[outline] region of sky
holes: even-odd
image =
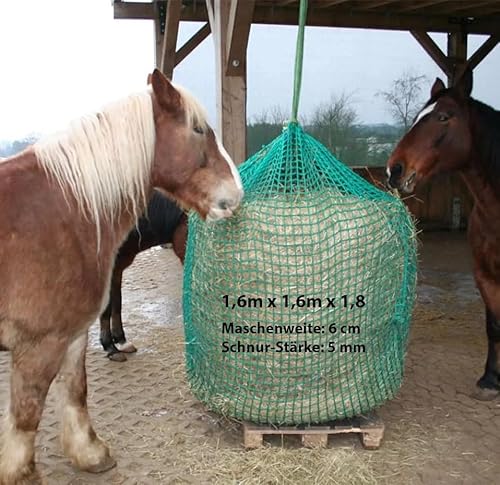
[[[32,0],[14,1],[0,0],[0,139],[12,139],[32,133],[49,133],[63,127],[72,119],[94,110],[108,102],[145,87],[147,75],[154,67],[154,27],[152,21],[134,20],[114,20],[111,0]],[[305,52],[300,114],[307,116],[319,103],[342,93],[350,94],[360,122],[369,123],[392,122],[383,100],[374,95],[379,91],[389,89],[392,82],[408,69],[427,76],[426,91],[437,75],[445,79],[443,74],[409,33],[354,29],[306,28]],[[249,119],[275,106],[280,106],[288,112],[292,100],[294,54],[297,28],[293,27],[253,25],[251,30],[248,49],[247,114]],[[213,39],[210,35],[174,72],[174,81],[190,89],[208,109],[212,123],[215,123],[215,69]],[[497,47],[475,70],[473,96],[500,109],[500,47]],[[182,45],[202,24],[181,23],[178,45]],[[486,39],[481,36],[469,36],[469,55]],[[433,34],[434,41],[445,51],[446,39],[445,34]]]

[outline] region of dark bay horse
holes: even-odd
[[[186,208],[195,209],[204,219],[215,220],[231,216],[243,196],[241,181],[234,165],[207,122],[204,111],[192,95],[171,83],[156,69],[150,78],[151,85],[141,93],[131,95],[72,123],[67,131],[47,139],[0,163],[0,348],[11,351],[11,378],[10,403],[3,432],[0,462],[0,485],[41,483],[35,466],[34,447],[36,433],[50,384],[57,375],[62,409],[62,449],[76,467],[92,472],[103,472],[116,464],[103,441],[96,435],[88,416],[85,359],[88,327],[101,313],[107,302],[112,269],[117,251],[143,211],[154,187],[167,194]]]
[[[442,81],[437,78],[431,90],[431,97],[415,120],[407,134],[402,138],[388,161],[387,168],[390,185],[407,193],[411,192],[420,181],[442,172],[459,171],[473,196],[474,204],[469,223],[468,236],[474,260],[474,276],[486,308],[486,327],[488,342],[488,349],[484,375],[478,380],[474,396],[485,401],[500,395],[500,112],[472,98],[472,72],[468,68],[455,87],[446,89]]]
[[[115,262],[111,279],[109,302],[100,318],[100,341],[110,360],[122,362],[126,360],[125,353],[136,352],[136,347],[126,340],[121,315],[122,291],[122,277],[124,270],[132,264],[137,254],[155,246],[167,243],[172,243],[174,252],[183,264],[184,260],[187,236],[187,217],[177,204],[155,190],[152,197],[148,203],[146,213],[139,218],[137,226],[133,228],[119,250]]]

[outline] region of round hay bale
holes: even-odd
[[[184,302],[188,377],[194,394],[212,409],[225,415],[261,423],[288,424],[317,423],[363,414],[394,396],[400,386],[415,282],[415,251],[413,223],[401,201],[374,188],[337,161],[322,147],[318,158],[318,142],[292,127],[292,133],[286,132],[262,153],[245,163],[241,170],[246,196],[241,208],[231,219],[215,224],[204,223],[196,216],[191,216],[185,268],[185,291]],[[266,167],[266,161],[277,143],[282,154],[290,143],[303,147],[301,158],[276,165],[276,156]],[[315,151],[311,162],[302,155],[312,143]],[[271,170],[279,183],[261,178]],[[342,173],[342,184],[331,176]],[[290,170],[295,172],[290,185]]]

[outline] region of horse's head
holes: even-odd
[[[152,186],[171,196],[186,208],[193,208],[204,218],[215,220],[229,217],[238,206],[243,196],[243,190],[239,174],[232,160],[207,122],[205,113],[196,100],[185,90],[174,86],[160,71],[155,70],[149,78],[151,84],[156,132],[156,142],[152,174]]]
[[[472,88],[472,71],[468,68],[454,88],[447,88],[438,77],[432,86],[430,99],[416,117],[413,124],[397,145],[387,163],[387,172],[389,185],[404,192],[409,193],[413,191],[418,182],[439,173],[464,168],[468,163],[471,150],[471,135],[469,125],[469,117],[468,102]]]

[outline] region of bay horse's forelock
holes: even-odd
[[[106,302],[113,262],[118,248],[134,224],[151,193],[153,181],[166,191],[172,179],[179,188],[189,182],[190,186],[179,193],[181,197],[195,197],[199,187],[191,180],[201,180],[206,191],[215,193],[218,197],[207,198],[207,203],[218,204],[220,199],[231,197],[231,205],[220,212],[222,217],[228,217],[239,203],[242,193],[214,141],[209,147],[208,135],[195,133],[183,108],[189,105],[158,70],[153,75],[153,91],[127,99],[96,115],[76,122],[67,133],[57,138],[42,142],[0,163],[0,289],[0,346],[11,351],[12,362],[10,404],[0,450],[0,484],[39,483],[34,458],[35,437],[49,386],[59,371],[63,377],[61,384],[63,410],[62,449],[75,465],[90,472],[102,472],[115,464],[108,449],[93,430],[87,411],[85,361],[88,328],[100,314]],[[172,141],[173,133],[181,138]],[[214,187],[206,186],[208,178]],[[226,192],[220,190],[223,181]],[[203,176],[196,174],[203,169]]]
[[[433,107],[423,111],[410,130],[400,141],[388,161],[387,167],[389,182],[394,185],[404,186],[404,177],[419,180],[433,173],[459,171],[475,200],[469,221],[468,236],[474,259],[474,277],[485,305],[488,351],[484,373],[478,381],[474,396],[479,399],[491,399],[500,395],[500,112],[470,97],[472,86],[472,74],[466,72],[456,88],[445,89],[440,79],[435,81],[427,107]],[[446,130],[435,136],[430,130],[431,122],[438,131],[440,124],[429,118],[432,112],[434,117],[439,116]],[[446,113],[446,103],[451,103],[452,110]],[[447,115],[453,118],[448,124]],[[436,114],[441,109],[444,115]]]

